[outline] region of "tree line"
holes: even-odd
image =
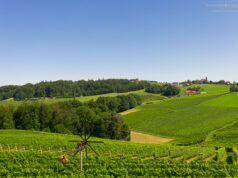
[[[14,109],[14,107],[10,105],[0,105],[0,129],[14,129],[35,130],[51,132],[70,134],[76,134],[84,132],[83,128],[85,127],[88,132],[90,131],[91,135],[97,137],[115,139],[121,139],[130,140],[130,131],[127,125],[123,123],[123,121],[118,113],[132,108],[136,106],[141,104],[141,100],[140,96],[133,94],[127,95],[122,95],[115,97],[99,97],[96,101],[92,100],[83,103],[77,100],[72,100],[50,104],[41,103],[36,101],[31,103],[27,102],[22,104],[18,108]]]
[[[202,80],[186,80],[188,81],[179,82],[182,84],[188,83],[195,84],[202,84],[200,83],[205,84],[216,84],[225,85],[226,83],[226,81],[224,80],[214,81],[210,80],[206,80],[200,81]]]
[[[155,85],[147,85],[145,89],[145,91],[150,93],[157,94],[162,94],[164,96],[173,96],[179,94],[180,90],[178,87],[174,86],[170,85],[172,84],[157,85],[153,84]]]
[[[16,100],[22,100],[31,98],[44,97],[70,98],[102,94],[117,92],[119,93],[143,89],[150,83],[147,81],[140,81],[136,79],[131,80],[125,79],[108,79],[106,80],[95,80],[97,81],[92,80],[84,81],[86,80],[72,81],[66,81],[62,80],[54,81],[44,81],[36,84],[32,84],[28,83],[28,84],[21,86],[11,85],[0,87],[0,100],[4,100],[6,99],[13,98]]]
[[[201,87],[199,86],[195,86],[193,87],[188,87],[187,90],[194,91],[200,91]]]

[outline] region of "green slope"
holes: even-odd
[[[208,146],[228,147],[238,147],[238,136],[237,138],[238,132],[238,122],[236,121],[226,125],[225,126],[210,133],[207,138],[205,143],[203,143],[203,145]]]
[[[205,95],[201,95],[186,97],[168,99],[163,102],[158,103],[149,105],[145,105],[140,111],[123,116],[124,121],[129,125],[132,130],[140,132],[147,133],[155,135],[169,137],[174,138],[182,138],[187,137],[191,138],[204,137],[211,131],[219,128],[230,122],[234,121],[238,119],[238,108],[230,107],[204,106],[203,103],[219,99],[224,94],[207,94]]]
[[[232,93],[230,93],[226,95],[224,95],[218,98],[211,100],[208,101],[202,104],[205,106],[209,106],[220,107],[233,107],[237,108],[238,106],[238,93],[236,92]]]

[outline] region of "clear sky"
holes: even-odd
[[[232,11],[217,11],[220,7],[212,6],[208,3],[222,3],[226,1],[233,4],[238,4],[238,0],[0,0],[0,85],[34,83],[44,80],[71,80],[107,78],[135,78],[160,81],[183,81],[189,79],[198,79],[206,76],[210,79],[215,80],[221,79],[238,81],[238,18],[237,7],[230,7]]]

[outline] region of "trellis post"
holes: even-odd
[[[80,172],[82,172],[83,166],[83,159],[82,150],[80,150]]]

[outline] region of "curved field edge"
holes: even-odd
[[[216,93],[214,94],[210,94],[176,98],[167,99],[155,104],[145,105],[140,109],[140,111],[123,116],[124,121],[130,126],[131,130],[148,134],[170,138],[189,138],[200,139],[199,138],[205,139],[208,133],[216,129],[220,128],[230,122],[237,120],[238,112],[237,108],[226,107],[222,107],[202,106],[203,103],[220,97],[226,93]]]
[[[202,145],[207,146],[227,147],[233,148],[231,147],[237,147],[238,145],[238,137],[237,139],[238,131],[238,121],[234,121],[224,126],[209,133],[205,141]]]

